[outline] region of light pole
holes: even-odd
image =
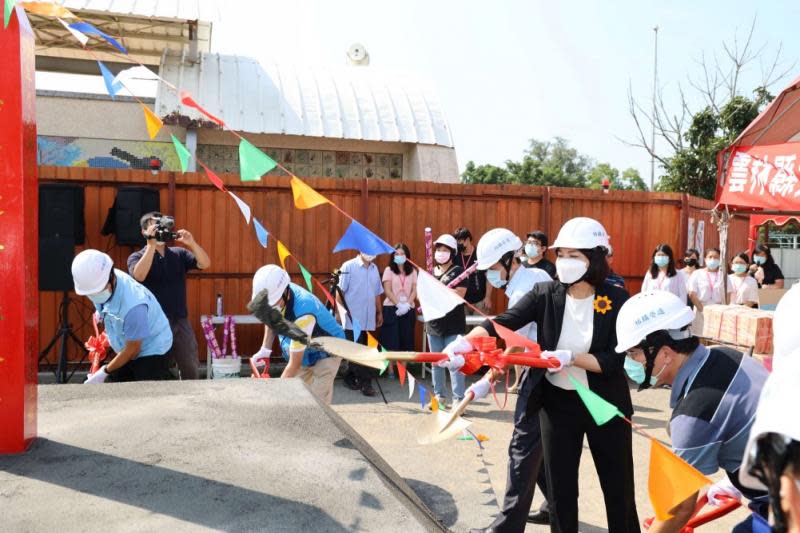
[[[657,69],[658,47],[658,32],[659,28],[657,24],[653,29],[654,33],[654,67],[653,90],[652,132],[651,143],[651,163],[650,186],[650,190],[652,191],[654,187],[655,161],[655,128],[657,109],[656,99],[657,97]]]

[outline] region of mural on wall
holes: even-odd
[[[37,139],[37,157],[39,165],[68,166],[77,166],[97,168],[118,168],[151,169],[151,159],[159,160],[161,170],[180,171],[180,163],[171,143],[143,141],[132,141],[52,136],[39,135]]]

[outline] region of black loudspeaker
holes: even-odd
[[[102,231],[102,235],[116,234],[116,241],[118,245],[143,246],[145,241],[141,233],[140,220],[141,216],[149,212],[160,210],[160,198],[157,190],[149,187],[133,187],[120,187],[112,207],[109,212]]]
[[[74,246],[85,242],[84,202],[84,189],[79,186],[64,184],[42,184],[39,188],[39,289],[43,291],[68,291],[73,289],[71,265],[74,255]]]

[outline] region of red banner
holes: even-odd
[[[727,162],[724,181],[721,187],[718,202],[729,206],[780,211],[800,211],[800,180],[798,176],[798,154],[800,154],[800,142],[781,144],[740,147],[733,149]]]

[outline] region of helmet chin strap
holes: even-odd
[[[642,348],[645,355],[646,362],[645,363],[645,374],[644,379],[638,388],[638,391],[642,391],[651,387],[651,378],[654,367],[655,359],[662,346],[663,345],[643,345]]]

